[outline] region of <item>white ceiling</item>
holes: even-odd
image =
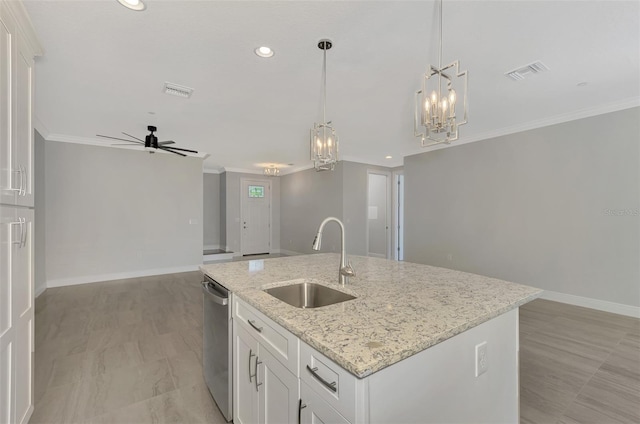
[[[401,165],[404,156],[424,151],[413,134],[413,97],[428,64],[437,58],[437,9],[434,1],[224,1],[146,0],[148,10],[134,13],[115,1],[24,0],[46,54],[36,61],[36,121],[47,139],[109,144],[95,134],[119,136],[121,131],[144,137],[148,124],[157,125],[159,140],[176,139],[176,146],[209,153],[204,167],[259,171],[263,163],[294,164],[288,170],[309,166],[308,133],[314,121],[320,121],[322,51],[317,48],[318,39],[331,38],[335,45],[327,54],[327,119],[332,120],[340,138],[342,159],[391,166]],[[640,1],[460,1],[446,0],[444,4],[444,63],[458,58],[469,74],[469,123],[461,128],[461,143],[633,106],[640,105]],[[544,62],[551,70],[517,83],[505,77],[503,73],[537,60]],[[189,100],[161,93],[165,80],[196,89]],[[266,44],[277,52],[270,60],[257,57],[252,50]]]

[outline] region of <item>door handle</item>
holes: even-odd
[[[254,329],[260,333],[262,332],[263,328],[264,327],[257,327],[252,320],[248,320],[248,322]]]
[[[11,243],[17,245],[21,248],[23,247],[24,235],[24,225],[26,220],[25,219],[20,217],[17,221],[8,223],[10,227],[17,226],[21,227],[20,228],[20,234],[19,241],[15,241],[13,239]]]

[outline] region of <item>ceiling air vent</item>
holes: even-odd
[[[193,89],[188,87],[176,84],[165,82],[163,90],[166,94],[172,95],[185,98],[190,98],[193,92]]]
[[[540,61],[537,61],[505,73],[505,75],[515,81],[523,80],[527,75],[540,73],[550,70],[545,64]]]

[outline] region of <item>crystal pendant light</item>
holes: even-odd
[[[270,165],[269,167],[265,167],[263,173],[267,176],[273,176],[273,177],[281,175],[280,174],[280,169],[278,168],[274,165]]]
[[[314,123],[313,127],[310,132],[310,155],[316,171],[334,170],[336,162],[338,161],[338,138],[330,121],[326,122],[326,51],[332,47],[332,41],[327,39],[323,39],[319,41],[318,46],[323,52],[323,68],[322,72],[323,80],[323,109],[322,124]]]
[[[414,135],[421,138],[422,148],[443,143],[448,144],[458,139],[458,127],[467,123],[467,70],[460,71],[459,61],[457,60],[442,68],[442,49],[443,39],[442,34],[443,30],[442,21],[442,0],[440,0],[439,15],[440,26],[439,55],[438,69],[431,64],[428,71],[424,74],[421,89],[415,95]]]

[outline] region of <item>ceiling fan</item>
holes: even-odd
[[[144,140],[141,139],[124,132],[121,133],[133,139],[132,140],[97,134],[98,137],[100,137],[124,141],[141,145],[150,153],[154,153],[157,149],[173,153],[184,157],[188,155],[180,152],[197,153],[198,151],[174,147],[169,147],[170,144],[175,144],[175,142],[171,140],[165,141],[158,141],[158,138],[154,134],[158,129],[154,126],[149,125],[147,128],[150,134],[146,135]],[[126,144],[112,144],[115,145],[128,145]]]

